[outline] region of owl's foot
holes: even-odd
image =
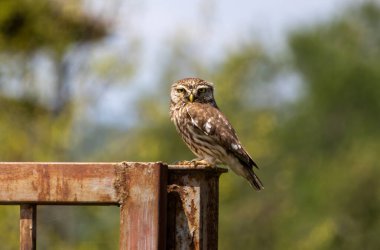
[[[191,164],[195,166],[194,167],[200,166],[201,165],[206,167],[207,168],[212,168],[217,166],[215,164],[211,164],[211,163],[203,159],[199,159],[197,158],[192,160],[191,159]]]
[[[190,161],[185,161],[187,160],[182,161],[178,161],[174,163],[174,165],[189,166],[197,167],[199,166],[203,166],[207,168],[213,168],[217,166],[214,164],[212,164],[205,160],[196,158]]]
[[[184,160],[185,161],[178,161],[172,164],[175,165],[193,165],[193,162],[192,161],[188,161]]]

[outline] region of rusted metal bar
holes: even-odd
[[[168,187],[168,210],[167,249],[186,249],[213,250],[218,248],[218,215],[219,177],[221,173],[227,172],[227,170],[222,168],[213,168],[201,166],[183,166],[169,166]]]
[[[36,250],[36,205],[32,204],[22,204],[24,205],[20,205],[20,250]]]
[[[138,164],[132,166],[124,165],[119,168],[121,178],[119,182],[127,184],[121,195],[120,226],[120,243],[119,247],[121,250],[150,249],[165,249],[166,233],[166,202],[167,166],[159,163],[156,163],[142,169]]]
[[[123,195],[124,184],[120,182],[120,174],[119,170],[122,163],[16,163],[0,162],[0,204],[20,204],[27,203],[50,204],[111,204],[118,205]],[[135,175],[134,164],[140,168],[150,167],[153,163],[124,163],[132,168],[125,168],[125,175],[128,176],[130,169]]]
[[[117,177],[116,171],[117,163],[0,163],[0,204],[12,204],[29,203],[48,204],[52,203],[57,204],[103,203],[118,204],[118,198],[116,190],[114,187]]]

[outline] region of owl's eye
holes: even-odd
[[[206,88],[201,88],[197,90],[199,91],[197,92],[201,93],[205,93],[206,92]]]
[[[183,88],[178,88],[176,89],[178,93],[184,93],[185,91],[185,89]]]

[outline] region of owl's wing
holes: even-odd
[[[192,124],[202,133],[212,138],[214,142],[226,149],[227,152],[231,153],[238,158],[242,165],[247,166],[254,166],[258,168],[257,164],[253,160],[245,150],[242,146],[237,136],[235,131],[227,119],[220,110],[210,105],[206,104],[196,103],[191,104],[193,105],[187,105],[186,110],[191,119]]]

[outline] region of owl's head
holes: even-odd
[[[216,104],[214,98],[213,92],[214,88],[212,83],[206,81],[198,78],[186,78],[179,80],[174,83],[171,88],[171,102],[175,105],[195,102],[200,103],[207,103],[212,105],[216,107]]]

